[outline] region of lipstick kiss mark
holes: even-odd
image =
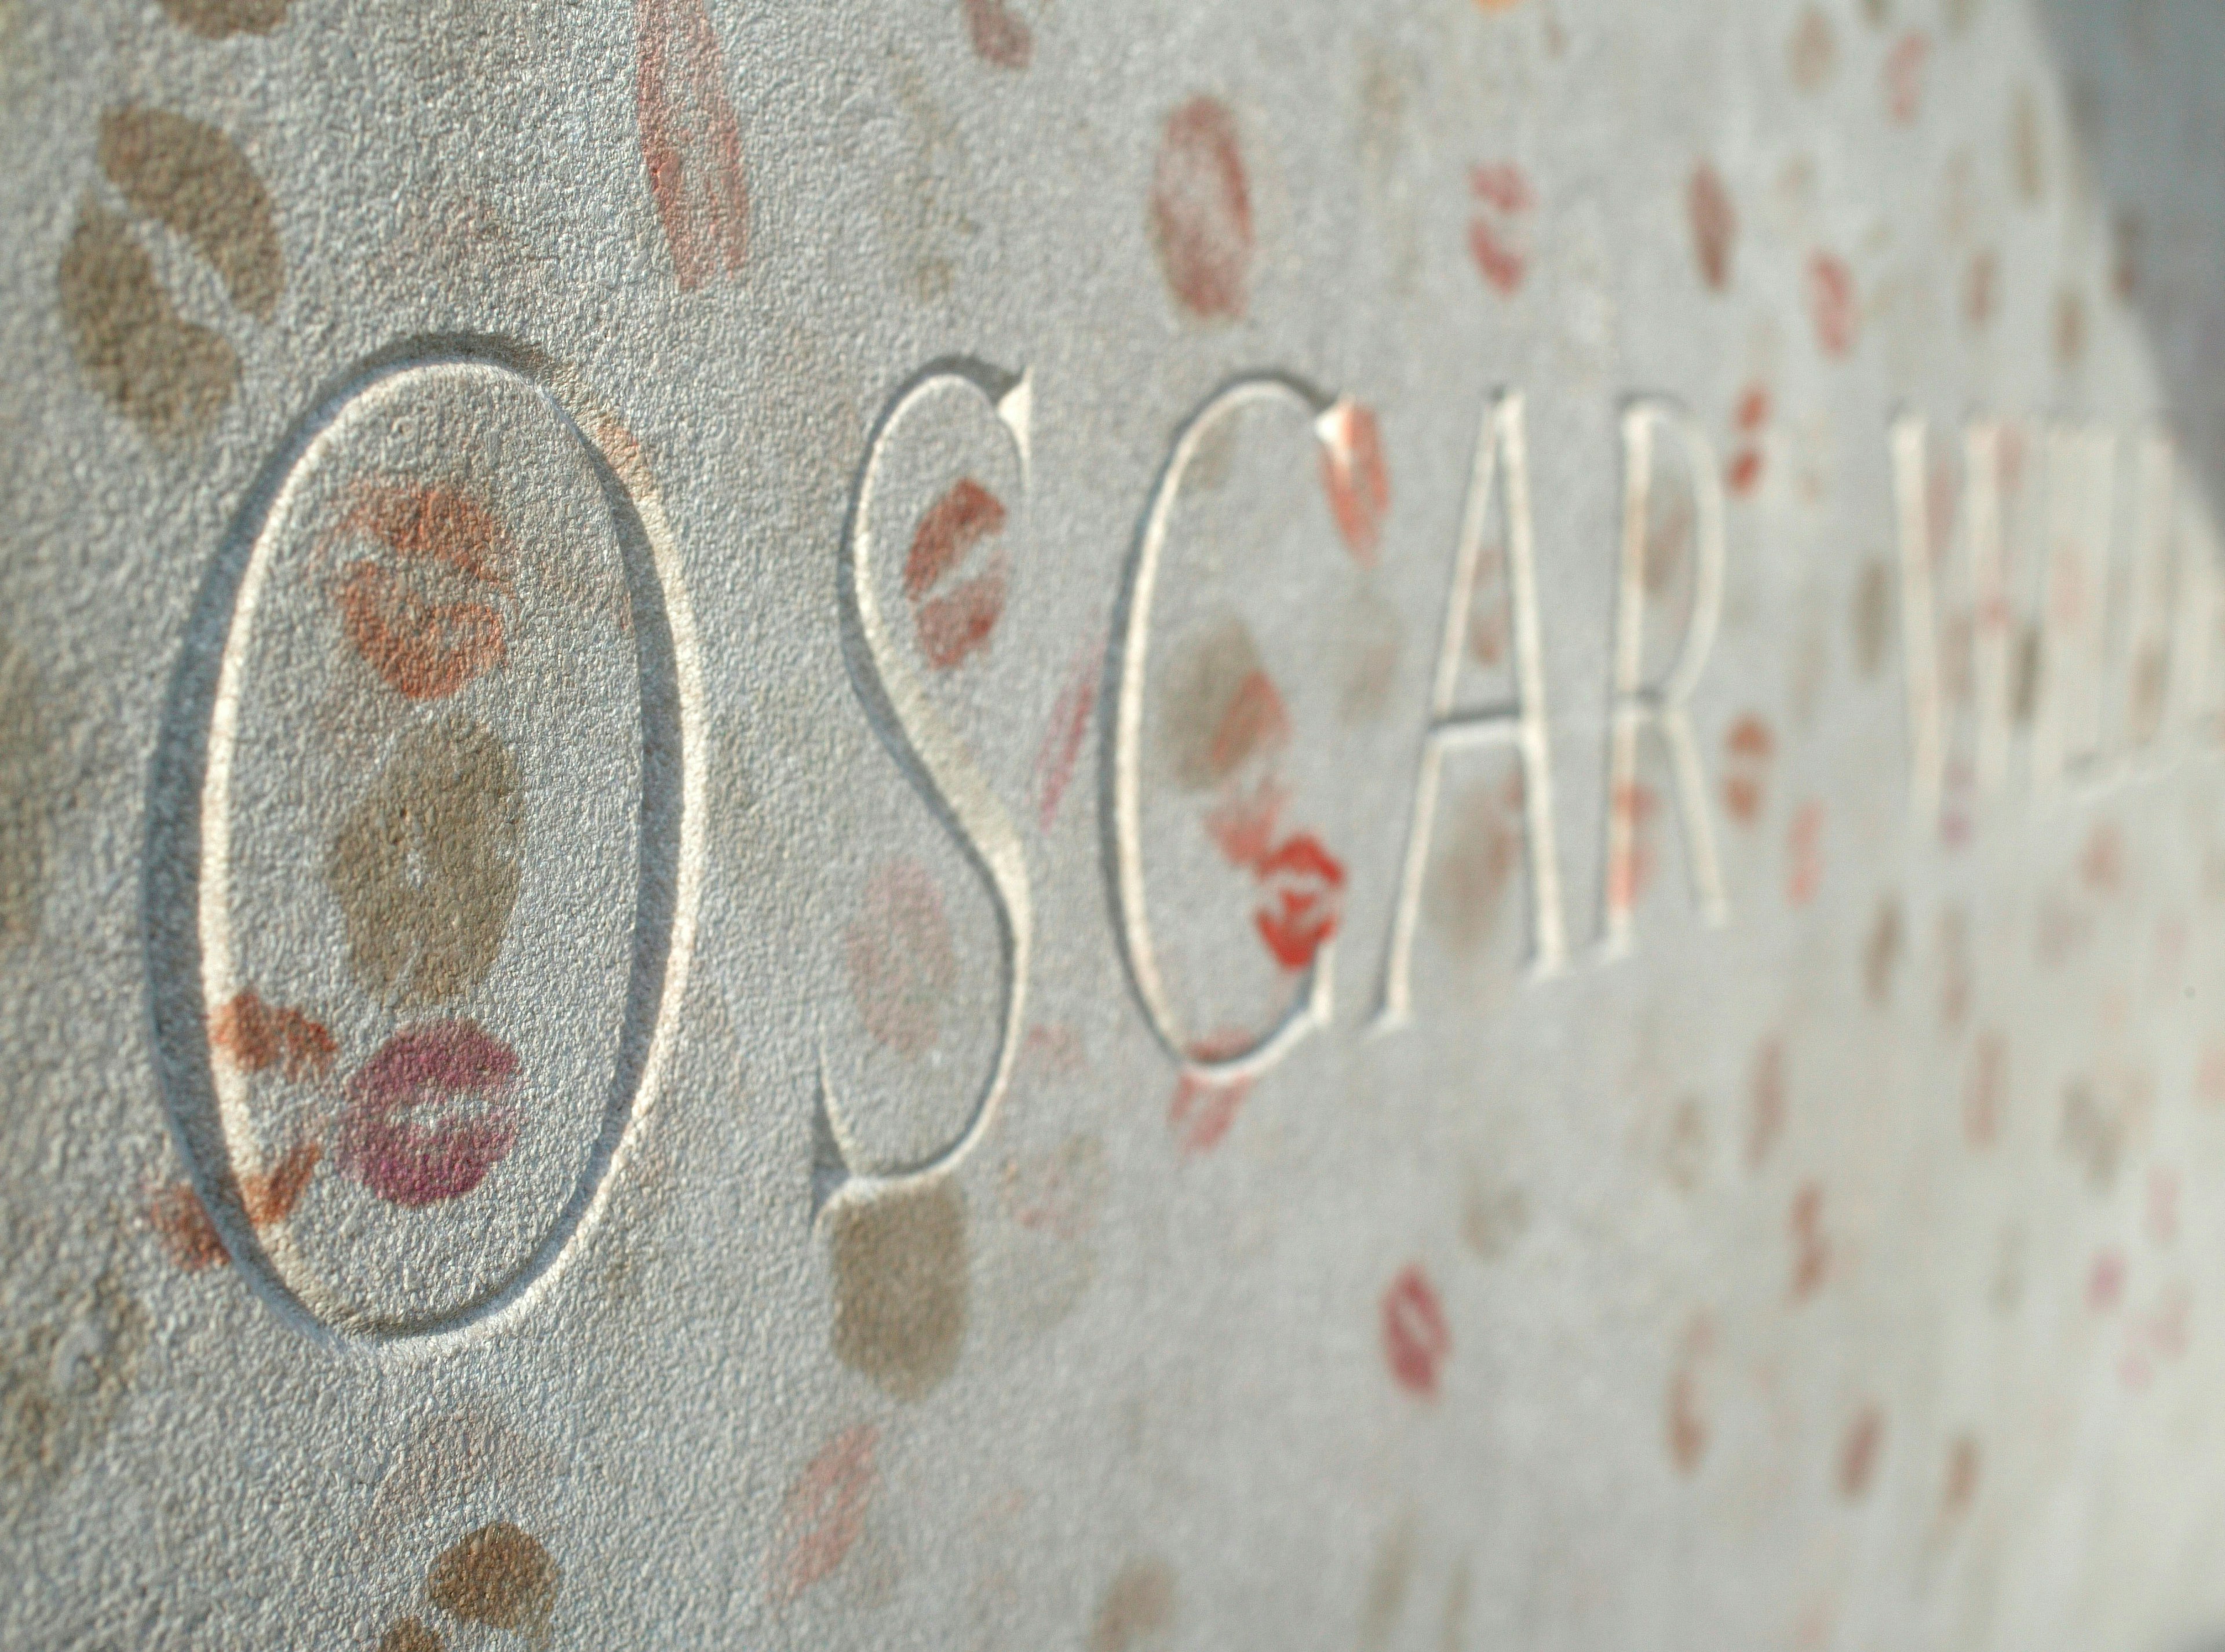
[[[190,1183],[179,1181],[160,1187],[149,1199],[148,1216],[171,1261],[184,1272],[197,1273],[212,1266],[227,1265],[231,1259],[197,1192]],[[250,1223],[257,1229],[287,1218],[306,1189],[321,1157],[321,1145],[313,1139],[297,1142],[270,1171],[241,1177],[239,1189],[242,1206]]]
[[[98,391],[152,436],[163,440],[195,435],[212,422],[234,392],[239,372],[238,356],[222,336],[181,316],[157,278],[152,259],[133,238],[126,221],[86,199],[56,272],[60,308],[79,362]]]
[[[1265,862],[1274,847],[1276,830],[1289,794],[1272,775],[1263,775],[1248,792],[1233,783],[1225,787],[1220,801],[1205,818],[1205,828],[1226,859],[1233,865],[1256,870]]]
[[[1383,519],[1390,505],[1390,490],[1376,415],[1366,405],[1347,399],[1337,402],[1320,424],[1322,479],[1334,519],[1349,551],[1362,566],[1372,566],[1379,546]]]
[[[1274,848],[1256,870],[1272,902],[1254,913],[1255,925],[1271,953],[1286,970],[1303,970],[1337,928],[1344,869],[1311,832],[1301,832]]]
[[[418,1025],[395,1034],[347,1083],[348,1104],[335,1135],[335,1159],[345,1173],[390,1203],[415,1208],[470,1193],[510,1152],[520,1133],[517,1111],[506,1102],[520,1066],[516,1052],[469,1020],[459,1018]],[[421,1123],[424,1110],[437,1110],[438,1123]],[[456,1104],[480,1103],[479,1111],[466,1112]]]
[[[1380,1310],[1385,1357],[1394,1378],[1407,1390],[1425,1398],[1436,1396],[1441,1370],[1452,1348],[1449,1332],[1438,1294],[1419,1263],[1402,1269],[1382,1296]]]
[[[641,147],[655,201],[683,293],[721,275],[740,271],[747,251],[748,197],[738,123],[725,91],[723,59],[702,0],[636,0],[637,112]]]
[[[371,538],[404,559],[400,566],[361,558],[347,566],[337,596],[344,626],[350,642],[387,685],[413,701],[451,695],[505,657],[503,611],[486,595],[508,592],[514,552],[506,528],[486,506],[451,487],[375,483],[360,486],[338,533]]]
[[[1726,291],[1730,282],[1737,225],[1736,212],[1722,179],[1712,164],[1703,161],[1695,167],[1687,188],[1687,208],[1694,242],[1695,254],[1703,282],[1710,290]]]
[[[415,1007],[443,1002],[471,990],[485,979],[498,956],[522,877],[523,823],[521,780],[515,759],[493,731],[466,718],[453,717],[405,734],[369,793],[345,818],[326,858],[326,880],[346,923],[348,962],[358,980],[390,1007]]]
[[[1829,1274],[1832,1248],[1822,1225],[1824,1192],[1820,1183],[1812,1180],[1803,1183],[1795,1194],[1787,1222],[1795,1250],[1791,1293],[1791,1300],[1796,1302],[1809,1299],[1824,1285]]]
[[[211,39],[222,38],[236,33],[269,34],[284,21],[289,0],[158,0],[173,22],[194,35]]]
[[[1470,171],[1470,194],[1485,208],[1469,219],[1468,236],[1470,252],[1486,282],[1504,296],[1511,296],[1519,288],[1526,272],[1526,253],[1517,233],[1518,220],[1527,216],[1536,201],[1523,171],[1512,162],[1476,165]]]
[[[1726,740],[1727,753],[1723,791],[1726,810],[1736,822],[1748,826],[1758,821],[1765,806],[1767,782],[1775,740],[1768,724],[1759,716],[1749,714],[1740,717],[1731,727]]]
[[[1920,111],[1924,91],[1924,73],[1930,53],[1930,41],[1922,30],[1911,30],[1898,41],[1885,62],[1883,79],[1888,114],[1894,123],[1904,125],[1912,123]]]
[[[1000,501],[973,477],[961,478],[926,510],[917,524],[903,571],[903,589],[912,605],[916,629],[922,652],[936,670],[950,670],[987,644],[1002,612],[1007,592],[1007,566],[1001,551],[992,555],[985,571],[943,589],[946,579],[979,542],[1000,534],[1007,514]]]
[[[1852,275],[1843,261],[1829,252],[1819,251],[1810,256],[1806,279],[1807,295],[1812,323],[1821,348],[1828,357],[1844,357],[1852,348],[1857,334],[1858,323]]]
[[[102,117],[97,155],[103,171],[137,212],[157,218],[177,233],[219,273],[234,305],[261,320],[269,320],[283,286],[283,259],[269,193],[237,144],[217,127],[163,110],[126,106],[109,111]]]
[[[1653,788],[1640,782],[1631,782],[1617,788],[1611,804],[1616,814],[1626,825],[1629,834],[1627,852],[1613,858],[1608,870],[1608,900],[1618,909],[1628,909],[1642,898],[1650,885],[1654,865],[1652,839],[1653,825],[1660,803]]]
[[[1822,871],[1822,837],[1826,813],[1820,801],[1809,801],[1795,813],[1788,831],[1787,902],[1793,907],[1804,906],[1813,900],[1818,889]]]
[[[1178,302],[1200,318],[1239,317],[1246,308],[1253,231],[1246,174],[1233,117],[1223,103],[1202,95],[1183,104],[1167,119],[1155,166],[1151,199],[1151,228],[1163,272]]]
[[[1169,1109],[1168,1123],[1184,1156],[1193,1156],[1211,1150],[1226,1136],[1252,1089],[1249,1078],[1214,1081],[1186,1068],[1179,1077]],[[1222,1030],[1199,1041],[1190,1050],[1194,1059],[1202,1061],[1222,1060],[1244,1050],[1252,1039],[1242,1030]]]
[[[858,912],[845,937],[851,993],[869,1034],[877,1041],[910,1060],[922,1056],[939,1039],[939,1013],[957,984],[957,962],[940,892],[931,874],[916,861],[903,858],[879,865],[865,882]]]
[[[879,1431],[873,1424],[861,1424],[840,1434],[816,1454],[786,1494],[770,1570],[770,1593],[780,1605],[789,1603],[838,1567],[861,1535],[877,1478],[874,1458]]]
[[[1736,427],[1744,442],[1726,467],[1726,484],[1731,492],[1741,496],[1752,492],[1761,478],[1765,459],[1759,442],[1770,415],[1771,401],[1766,386],[1756,382],[1748,386],[1742,396],[1736,412]]]
[[[269,1005],[251,991],[241,991],[211,1016],[210,1041],[244,1073],[257,1073],[277,1066],[288,1081],[322,1076],[329,1069],[337,1048],[330,1030],[297,1008]]]
[[[1038,793],[1038,820],[1041,830],[1048,834],[1053,826],[1062,798],[1074,775],[1095,703],[1097,685],[1102,665],[1102,642],[1093,642],[1076,658],[1072,671],[1054,706],[1050,720],[1035,760],[1034,774]]]
[[[1027,24],[1013,14],[1005,0],[962,0],[962,8],[971,44],[978,57],[996,66],[1014,70],[1025,69],[1031,58],[1033,40]]]

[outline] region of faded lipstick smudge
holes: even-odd
[[[738,122],[724,89],[724,60],[702,0],[636,0],[637,109],[641,146],[654,198],[682,291],[692,291],[714,277],[739,272],[746,254],[748,199]]]

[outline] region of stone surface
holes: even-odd
[[[24,1648],[619,1646],[2186,1649],[2225,1629],[2225,1438],[2207,1402],[2225,1375],[2225,617],[2215,520],[2225,468],[2225,22],[2203,7],[1984,0],[1446,0],[1092,7],[1042,0],[360,7],[330,0],[0,0],[0,1644]]]

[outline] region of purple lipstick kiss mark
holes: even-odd
[[[343,1171],[383,1199],[403,1206],[417,1207],[470,1193],[515,1146],[520,1127],[516,1111],[504,1100],[514,1085],[520,1061],[515,1051],[466,1018],[421,1024],[396,1033],[347,1083],[348,1104],[337,1131],[334,1156]],[[438,1110],[434,1123],[422,1123],[409,1116],[415,1110]],[[484,1103],[477,1111],[465,1112],[457,1103]]]

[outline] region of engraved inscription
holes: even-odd
[[[700,864],[695,642],[662,510],[631,436],[546,363],[503,345],[449,343],[374,362],[301,424],[274,458],[209,580],[176,683],[155,780],[147,912],[152,982],[173,1117],[223,1250],[316,1334],[381,1341],[452,1336],[491,1323],[548,1285],[581,1228],[594,1218],[668,1063],[690,953]],[[282,1201],[254,1193],[285,1180]]]

